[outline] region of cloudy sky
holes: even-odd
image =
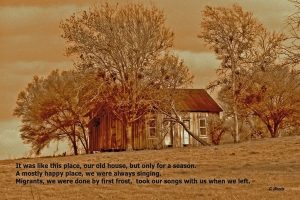
[[[1,76],[0,83],[1,92],[0,105],[0,159],[13,158],[23,156],[28,152],[29,148],[22,144],[18,131],[21,121],[12,115],[18,93],[26,87],[27,83],[31,81],[33,75],[46,75],[54,69],[70,69],[72,66],[71,58],[64,56],[64,40],[60,37],[61,33],[59,26],[60,21],[74,13],[88,8],[92,4],[104,1],[88,0],[6,0],[0,0],[0,72]],[[253,13],[255,17],[269,29],[277,31],[282,31],[285,26],[285,19],[292,13],[294,9],[291,3],[287,0],[174,0],[139,0],[138,2],[146,4],[153,4],[164,10],[166,18],[167,24],[175,33],[175,51],[185,62],[190,68],[195,75],[194,88],[202,88],[206,86],[209,81],[214,80],[215,76],[215,70],[219,63],[215,58],[214,54],[206,48],[197,37],[200,29],[199,25],[201,17],[201,11],[205,5],[218,6],[224,6],[228,7],[235,3],[240,4],[244,9]],[[119,0],[120,3],[132,2],[136,1]],[[113,0],[108,2],[116,3],[118,1]]]

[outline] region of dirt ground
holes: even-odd
[[[219,199],[240,199],[300,199],[300,136],[294,136],[274,139],[265,139],[237,144],[227,144],[219,146],[192,148],[187,147],[161,150],[151,150],[127,152],[110,152],[87,155],[42,158],[11,160],[0,161],[0,199],[102,199]],[[173,168],[153,169],[152,171],[160,172],[160,177],[150,177],[149,180],[155,179],[172,180],[195,178],[198,182],[197,184],[143,184],[136,184],[135,179],[145,179],[148,177],[133,177],[131,180],[133,184],[101,184],[97,185],[89,184],[82,185],[74,184],[58,185],[60,184],[46,185],[48,184],[40,185],[35,184],[24,185],[16,184],[16,163],[30,163],[34,164],[39,163],[79,163],[84,164],[113,163],[119,163],[129,165],[130,163],[141,164],[175,164],[195,164],[196,168],[187,168],[181,169]],[[228,179],[238,179],[243,180],[241,183],[231,184],[226,183]],[[225,183],[217,183],[211,184],[207,182],[212,179],[225,180]],[[135,171],[135,173],[142,171],[151,171],[151,169],[126,169],[125,171]],[[103,169],[81,169],[82,172],[89,171],[103,171]],[[119,171],[115,169],[104,169],[104,171]],[[208,181],[205,183],[199,183],[200,179]],[[58,169],[55,171],[68,171],[66,170]]]

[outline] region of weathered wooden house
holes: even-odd
[[[200,144],[188,134],[179,124],[171,122],[165,115],[157,113],[159,114],[149,114],[135,123],[132,128],[132,142],[134,150],[145,149],[155,149],[169,147],[198,146]],[[207,120],[210,115],[215,115],[219,116],[222,111],[220,107],[204,89],[181,89],[176,91],[181,94],[181,98],[177,102],[179,106],[178,109],[180,111],[182,119],[186,125],[195,135],[209,142]],[[110,112],[104,109],[99,109],[94,115],[89,123],[89,147],[91,152],[98,151],[120,151],[126,149],[126,134],[124,125]]]

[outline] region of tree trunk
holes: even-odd
[[[267,125],[267,127],[270,133],[272,138],[274,138],[278,137],[278,125],[276,124],[275,123],[273,128],[271,125]]]
[[[73,149],[74,155],[78,155],[78,149],[76,141],[72,141]]]
[[[236,105],[234,105],[234,124],[235,130],[234,139],[234,143],[238,143],[240,140],[239,130],[238,115]]]
[[[273,131],[274,137],[278,137],[278,124],[277,125],[275,122]]]
[[[193,134],[184,123],[180,118],[174,106],[174,104],[172,101],[172,111],[174,112],[175,116],[175,117],[170,114],[169,113],[162,110],[158,110],[163,113],[164,113],[164,114],[172,119],[171,121],[175,121],[173,122],[178,123],[187,131],[187,133],[197,141],[203,145],[208,146],[210,146],[210,144],[204,140]],[[174,144],[174,138],[172,138],[173,142],[173,146]],[[171,127],[173,127],[172,125]]]
[[[234,143],[238,143],[240,139],[239,132],[238,115],[237,102],[236,79],[236,73],[235,75],[236,70],[235,65],[233,65],[232,76],[233,81],[232,82],[232,88],[233,100],[233,104],[234,120],[234,127],[235,131],[234,136]]]
[[[267,128],[270,133],[271,137],[274,138],[274,132],[271,125],[269,124],[267,124]]]
[[[192,133],[182,121],[177,120],[177,121],[181,126],[182,124],[182,126],[187,132],[190,136],[191,136],[197,141],[203,145],[207,146],[211,145],[209,143],[202,139]]]
[[[80,125],[80,126],[82,130],[83,134],[83,140],[84,140],[83,144],[82,144],[85,150],[86,154],[89,154],[90,150],[89,152],[89,146],[88,137],[85,130],[84,126],[81,122]]]
[[[78,155],[78,148],[76,140],[75,128],[75,124],[72,128],[72,136],[71,134],[70,139],[72,143],[74,155]]]
[[[132,151],[133,149],[133,148],[132,141],[133,143],[132,136],[132,123],[126,123],[126,150],[128,151]]]

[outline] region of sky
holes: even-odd
[[[92,5],[104,1],[88,0],[4,0],[0,0],[0,89],[1,93],[0,104],[0,159],[9,159],[26,156],[30,148],[21,142],[19,130],[21,123],[19,119],[12,115],[18,93],[23,90],[32,79],[33,75],[45,76],[55,69],[65,70],[72,68],[72,59],[64,54],[65,46],[65,42],[61,37],[62,32],[59,27],[59,23],[75,12],[86,10]],[[270,30],[279,31],[284,31],[286,18],[294,11],[293,5],[287,0],[172,0],[141,0],[137,1],[133,0],[110,0],[109,3],[118,3],[137,2],[149,5],[154,5],[163,10],[165,14],[167,26],[175,32],[174,51],[189,67],[195,77],[193,87],[196,88],[205,88],[209,82],[214,80],[216,77],[215,71],[219,64],[215,57],[214,53],[207,48],[197,36],[200,31],[201,10],[207,5],[229,7],[236,3],[242,6],[244,10],[252,12],[255,17],[266,27]]]

